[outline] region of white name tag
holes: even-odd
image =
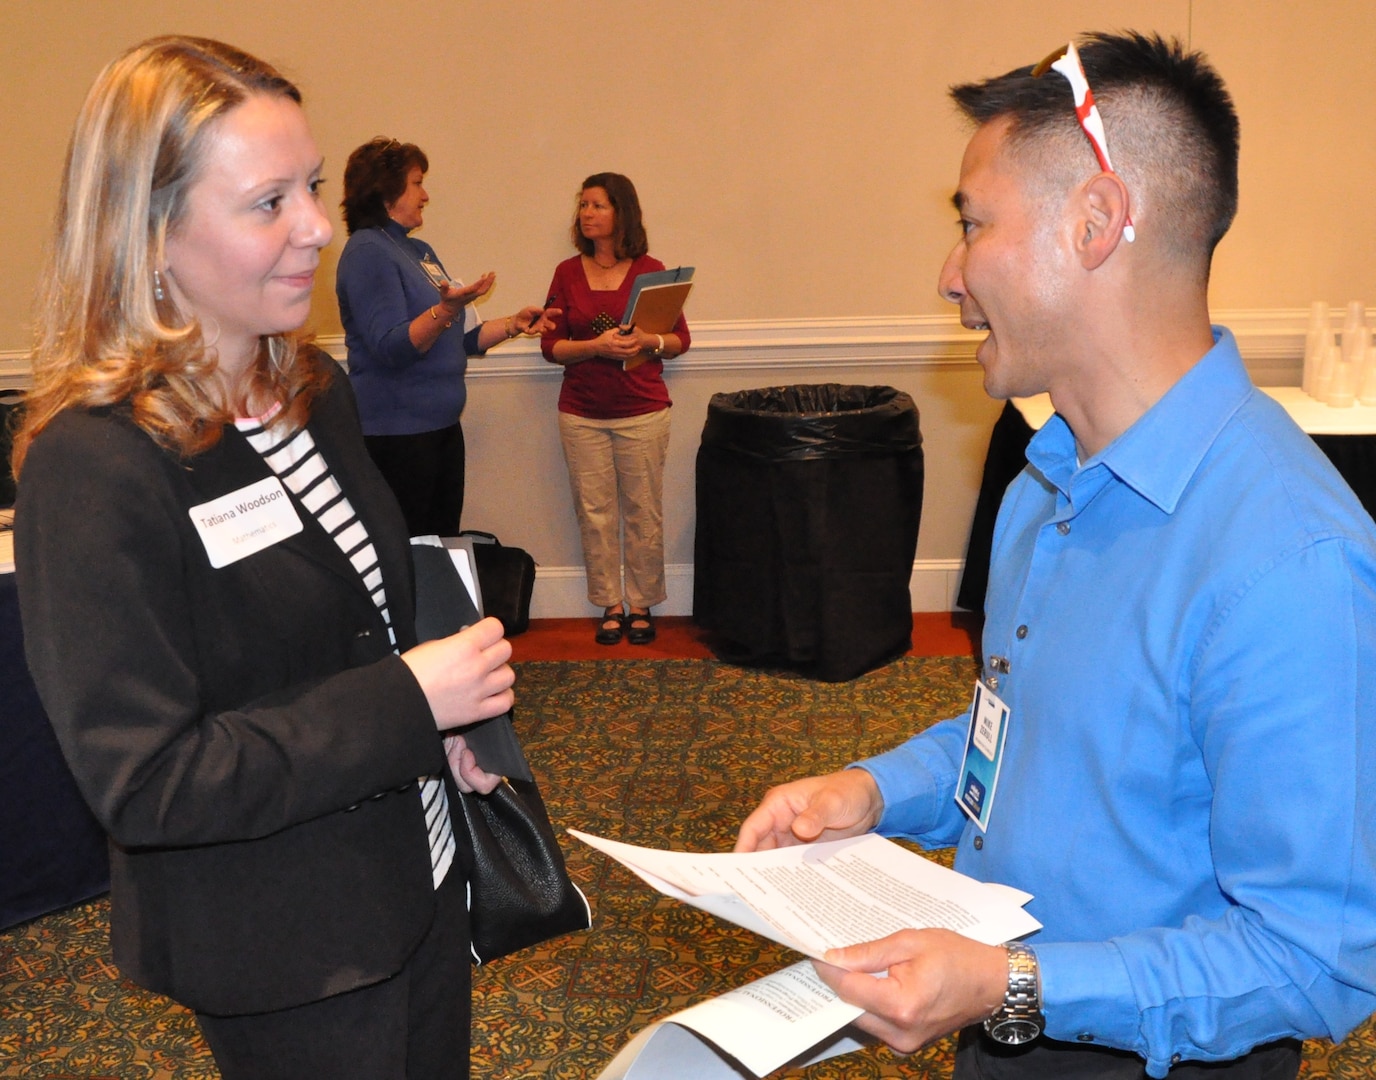
[[[191,508],[189,513],[204,545],[212,567],[219,568],[254,554],[302,531],[302,523],[278,477],[271,476],[223,496]]]
[[[428,255],[421,259],[419,264],[421,268],[437,289],[442,289],[450,280],[441,267]]]

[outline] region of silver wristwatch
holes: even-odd
[[[1009,967],[1008,984],[1002,1007],[984,1022],[984,1028],[988,1035],[1000,1043],[1018,1045],[1032,1041],[1042,1033],[1045,1021],[1041,1008],[1039,971],[1035,953],[1026,945],[1011,942],[1006,947]]]

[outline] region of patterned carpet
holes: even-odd
[[[519,663],[520,710],[516,719],[557,826],[571,826],[635,843],[699,850],[728,849],[737,824],[770,782],[834,767],[894,743],[910,730],[963,709],[975,673],[968,658],[908,658],[847,684],[816,683],[791,674],[750,671],[706,660]],[[594,903],[594,930],[521,953],[475,973],[473,1076],[479,1080],[534,1077],[580,1080],[595,1075],[634,1032],[655,1019],[789,963],[796,955],[652,891],[615,863],[571,840],[565,845],[571,871]],[[119,980],[108,959],[106,900],[99,900],[0,934],[0,1076],[52,1080],[213,1080],[217,1073],[188,1012]],[[903,1059],[879,1047],[787,1074],[795,1080],[949,1077],[951,1043],[946,1041]],[[1341,1046],[1307,1043],[1302,1076],[1367,1079],[1376,1076],[1376,1034],[1369,1025]]]

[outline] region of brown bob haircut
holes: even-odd
[[[344,193],[340,204],[346,229],[350,235],[359,229],[384,226],[389,220],[388,207],[404,194],[411,169],[418,166],[422,173],[428,172],[428,158],[417,145],[383,137],[377,137],[355,149],[348,158],[344,174]]]

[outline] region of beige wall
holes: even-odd
[[[926,0],[526,0],[381,4],[345,0],[0,0],[0,195],[7,243],[0,247],[0,360],[24,350],[31,293],[70,122],[95,71],[121,48],[155,32],[187,32],[222,37],[283,65],[302,85],[336,203],[343,163],[352,146],[378,133],[419,142],[431,156],[426,238],[461,276],[496,269],[499,283],[484,312],[494,316],[543,298],[554,262],[568,254],[567,228],[579,180],[608,167],[632,175],[640,189],[655,255],[700,268],[689,315],[703,342],[733,327],[748,335],[779,321],[825,319],[853,329],[870,321],[951,314],[933,290],[936,271],[955,235],[949,197],[965,136],[945,98],[946,85],[1033,61],[1081,28],[1128,26],[1182,36],[1211,54],[1231,85],[1243,120],[1242,209],[1215,265],[1215,309],[1297,310],[1313,299],[1376,301],[1376,199],[1376,3],[1360,0],[971,0],[957,5]],[[698,368],[693,350],[671,383],[678,403],[670,486],[670,563],[691,564],[692,458],[710,392],[783,381],[886,381],[910,390],[922,405],[931,473],[919,558],[959,561],[993,405],[983,398],[973,366]],[[469,521],[533,548],[544,569],[580,562],[551,415],[558,377],[516,346],[476,362],[467,427],[474,450]],[[327,337],[339,334],[332,269],[344,236],[340,228],[317,293],[316,328]]]
[[[1376,299],[1376,199],[1376,4],[1361,0],[973,0],[957,5],[926,0],[510,0],[490,3],[219,0],[6,0],[0,7],[0,139],[8,166],[0,171],[7,240],[0,254],[0,350],[22,349],[32,284],[70,122],[92,76],[118,49],[152,33],[178,31],[222,36],[285,66],[302,82],[337,200],[342,163],[353,146],[379,132],[417,141],[430,152],[432,204],[424,234],[456,270],[499,272],[492,310],[540,300],[554,262],[564,255],[573,194],[581,177],[603,167],[626,171],[640,186],[656,254],[703,268],[691,313],[699,320],[942,313],[933,275],[954,234],[948,200],[965,137],[943,95],[947,84],[1037,58],[1073,31],[1089,26],[1133,26],[1186,36],[1216,59],[1237,97],[1244,129],[1242,210],[1220,253],[1212,299],[1219,308],[1299,307],[1316,297]],[[339,330],[328,277],[316,309],[322,332]]]

